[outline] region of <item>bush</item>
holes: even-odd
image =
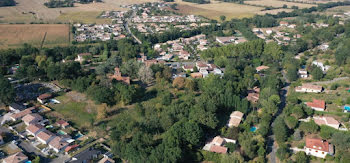
[[[335,83],[331,85],[330,89],[332,90],[336,90],[339,86],[339,84]]]

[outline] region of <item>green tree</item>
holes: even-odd
[[[223,23],[226,19],[226,16],[222,15],[221,14],[220,19]]]
[[[318,80],[322,79],[324,74],[323,73],[323,72],[320,68],[315,66],[312,71],[311,74],[313,78],[313,79]]]
[[[9,104],[14,101],[15,93],[13,86],[11,84],[8,79],[7,80],[4,76],[0,75],[0,102],[7,104]]]
[[[309,161],[309,157],[304,153],[306,152],[298,152],[298,154],[297,152],[295,157],[296,159],[296,163],[308,163]]]

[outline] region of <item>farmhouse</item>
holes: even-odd
[[[229,127],[234,127],[232,126],[237,127],[238,127],[242,119],[244,114],[242,112],[238,111],[235,111],[231,113],[230,118],[230,119],[227,125]]]
[[[306,105],[312,109],[316,110],[317,111],[324,111],[326,107],[325,101],[321,100],[312,99],[314,100],[311,102],[307,102]]]
[[[332,117],[324,116],[325,117],[315,116],[313,118],[315,123],[321,126],[322,125],[326,125],[332,127],[336,129],[339,129],[340,125],[340,124],[337,120]]]
[[[7,157],[3,159],[3,163],[23,163],[28,162],[28,157],[21,152],[18,152],[14,154]]]
[[[318,93],[322,92],[323,87],[321,86],[309,84],[302,84],[302,86],[297,86],[295,89],[296,92],[302,92],[306,93],[304,92],[313,93]]]
[[[306,145],[304,148],[307,155],[310,155],[321,158],[325,158],[327,154],[333,155],[334,153],[334,149],[333,145],[329,144],[328,142],[321,139],[313,138],[306,138]]]

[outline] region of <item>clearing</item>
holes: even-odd
[[[70,30],[69,25],[63,24],[11,24],[7,25],[3,24],[4,25],[0,25],[0,48],[13,48],[21,46],[25,43],[28,43],[39,48],[46,33],[47,33],[43,47],[49,47],[61,45],[69,45]]]
[[[223,2],[217,1],[213,1],[212,0],[210,4],[198,4],[194,3],[184,2],[181,0],[175,0],[175,4],[176,2],[178,4],[176,12],[187,14],[201,15],[210,19],[214,19],[219,20],[219,17],[222,15],[226,16],[226,19],[229,20],[233,18],[237,18],[250,17],[254,16],[256,13],[260,12],[263,8],[259,7],[244,5],[233,3]]]

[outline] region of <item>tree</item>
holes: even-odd
[[[41,163],[41,159],[40,156],[36,156],[35,159],[34,159],[30,162],[35,163]]]
[[[221,155],[221,163],[242,163],[244,162],[244,158],[237,152],[232,152],[234,153]]]
[[[138,75],[139,79],[143,82],[147,84],[150,84],[154,79],[153,75],[153,71],[148,67],[144,65],[143,65],[139,68]]]
[[[306,152],[298,152],[298,154],[297,152],[295,157],[296,159],[296,163],[308,163],[309,161],[309,157],[304,153]]]
[[[289,129],[294,129],[296,126],[298,122],[298,120],[293,116],[289,116],[285,118],[285,122]]]
[[[299,125],[299,129],[305,133],[315,133],[319,130],[319,126],[312,120],[309,122],[301,122],[300,127]]]
[[[226,16],[222,15],[221,14],[220,19],[223,23],[226,19]]]
[[[284,143],[286,141],[287,137],[287,130],[286,126],[282,117],[278,117],[275,122],[274,126],[273,127],[273,133],[275,134],[275,138],[278,143],[279,144]]]
[[[298,74],[296,66],[290,66],[289,68],[288,66],[287,73],[287,77],[290,81],[294,81],[298,78]]]
[[[185,85],[185,81],[186,79],[182,77],[178,77],[173,80],[173,85],[172,83],[173,87],[175,87],[179,89],[183,89]]]
[[[318,80],[322,79],[324,74],[323,75],[323,71],[319,67],[315,66],[312,71],[311,74],[314,80]]]
[[[11,84],[8,79],[7,80],[4,76],[0,75],[0,102],[7,104],[9,104],[14,101],[15,93],[13,86]]]
[[[289,7],[285,4],[281,7],[286,8],[287,8]]]
[[[283,161],[289,157],[290,156],[290,152],[288,148],[285,144],[284,144],[280,146],[277,150],[276,154],[278,158],[282,161]]]

